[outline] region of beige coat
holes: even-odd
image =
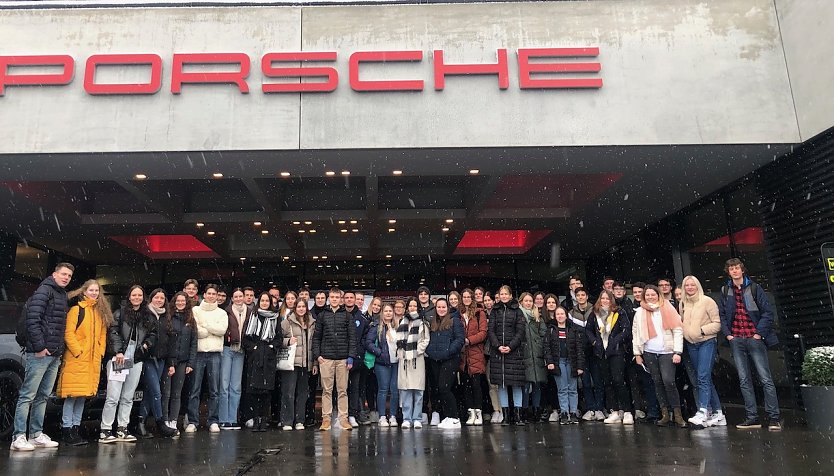
[[[297,341],[294,366],[311,370],[319,363],[313,358],[312,351],[313,336],[315,329],[315,320],[311,316],[309,321],[305,340],[305,331],[301,325],[295,313],[293,313],[281,322],[281,327],[284,339],[284,346],[290,346],[290,337],[295,337]]]
[[[683,321],[683,326],[684,338],[691,343],[700,343],[716,337],[719,332],[721,327],[718,307],[715,301],[711,298],[702,294],[693,305],[686,298],[680,305],[681,314]]]
[[[642,355],[645,343],[649,341],[649,331],[646,325],[646,311],[642,306],[636,309],[634,320],[632,326],[632,342],[634,355]],[[664,329],[664,349],[668,352],[683,353],[683,331],[682,327],[677,327],[673,329]]]
[[[421,327],[417,344],[417,358],[412,360],[405,360],[405,350],[401,348],[397,350],[398,364],[398,390],[425,390],[426,384],[425,351],[430,343],[430,333],[428,325],[424,324]]]

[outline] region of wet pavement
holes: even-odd
[[[205,431],[171,440],[157,439],[107,445],[92,444],[79,448],[61,447],[54,450],[38,450],[32,453],[0,453],[0,474],[7,475],[168,475],[280,475],[311,474],[342,476],[359,474],[400,475],[406,476],[467,474],[484,475],[624,474],[675,475],[703,474],[776,475],[834,474],[834,442],[832,436],[814,432],[788,419],[782,432],[738,430],[731,426],[701,430],[661,428],[648,424],[609,426],[599,423],[565,426],[542,424],[520,427],[482,426],[459,430],[378,428],[374,425],[353,430],[322,432],[315,430],[255,433],[245,430],[211,434]]]

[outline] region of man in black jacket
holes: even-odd
[[[57,265],[52,275],[44,279],[27,304],[26,325],[26,357],[24,381],[20,389],[15,413],[14,436],[10,449],[14,451],[31,451],[37,448],[53,448],[59,445],[42,431],[47,399],[54,386],[64,349],[64,338],[68,306],[66,290],[74,271],[73,265],[61,262]]]
[[[337,288],[331,288],[329,292],[329,306],[319,314],[316,323],[316,329],[313,336],[312,354],[314,358],[318,360],[322,389],[322,421],[321,430],[329,430],[331,426],[332,404],[332,396],[334,380],[338,396],[339,425],[344,430],[353,429],[348,420],[348,399],[347,395],[348,373],[353,366],[357,344],[353,322],[341,302],[343,293]]]
[[[369,369],[361,362],[350,370],[348,387],[349,405],[349,421],[352,427],[357,428],[360,423],[364,425],[371,423],[368,414],[364,409],[367,393],[367,384]],[[363,359],[365,352],[363,341],[370,323],[360,308],[357,304],[356,293],[352,291],[345,291],[343,295],[344,308],[352,322],[356,339],[356,348],[353,355]]]

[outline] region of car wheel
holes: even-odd
[[[23,383],[20,375],[14,371],[10,370],[0,372],[0,440],[9,440],[14,430],[14,424],[15,412],[19,391]]]

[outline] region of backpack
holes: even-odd
[[[23,307],[17,324],[15,340],[24,349],[28,343],[28,332],[26,323],[29,307],[32,297],[31,295],[25,303]],[[48,309],[53,299],[51,291],[49,294],[46,308]]]
[[[757,307],[761,308],[758,301],[756,300],[757,298],[758,283],[754,281],[751,281],[750,285],[749,285],[752,297]],[[722,303],[724,299],[729,299],[734,294],[727,292],[730,290],[727,285],[723,285],[721,289],[722,299]]]

